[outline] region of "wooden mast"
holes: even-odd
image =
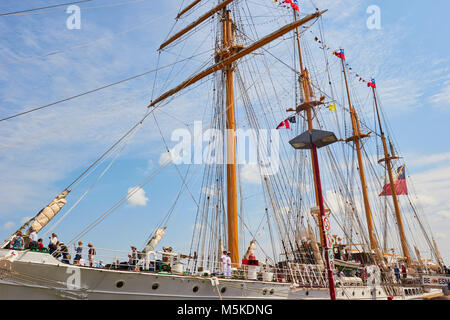
[[[308,105],[311,101],[310,83],[309,74],[306,68],[304,68],[301,49],[300,38],[298,27],[295,28],[296,34],[299,57],[300,68],[301,72],[301,76],[299,77],[299,81],[304,93],[304,99],[305,105],[309,106],[305,109],[307,118],[308,128],[310,132],[313,128],[312,113],[312,106]],[[319,198],[317,181],[314,157],[314,153],[313,150],[310,150],[311,156],[312,162],[311,160],[312,165],[314,184],[315,196],[316,202],[316,206],[319,207]],[[322,232],[320,232],[320,242],[323,247],[325,242]],[[319,230],[322,230],[322,220],[318,215],[318,219]],[[295,10],[293,10],[294,16],[294,21],[297,21],[297,15]]]
[[[321,15],[328,10],[325,10],[308,15],[301,19],[285,26],[277,30],[246,47],[235,44],[235,38],[231,16],[231,12],[227,10],[226,5],[234,0],[224,0],[223,2],[190,25],[167,40],[159,49],[160,51],[169,44],[176,40],[215,13],[223,9],[222,20],[222,47],[220,51],[216,53],[216,64],[208,68],[186,80],[174,88],[164,93],[150,103],[148,107],[158,107],[158,104],[177,93],[213,73],[221,70],[224,73],[226,94],[226,111],[227,145],[227,209],[228,231],[228,247],[232,263],[236,267],[239,263],[237,194],[235,140],[235,127],[233,73],[234,70],[233,63],[256,50],[300,26]]]
[[[361,145],[360,140],[369,136],[368,134],[362,134],[359,124],[359,120],[356,111],[353,107],[351,101],[347,77],[344,63],[344,59],[341,58],[342,65],[345,81],[348,100],[350,112],[352,123],[353,132],[353,136],[345,140],[348,142],[353,141],[355,144],[357,155],[362,190],[367,223],[371,248],[371,249],[375,251],[375,255],[378,259],[382,259],[378,249],[378,246],[374,232],[372,216],[367,189],[365,174],[364,165],[361,152]]]
[[[179,12],[176,18],[177,21],[182,15],[183,15],[194,7],[199,3],[202,1],[200,0],[196,0],[193,2],[185,8]]]
[[[214,65],[195,75],[180,84],[174,88],[164,93],[150,103],[148,107],[156,107],[157,104],[170,97],[180,91],[188,87],[209,75],[220,70],[223,70],[226,66],[251,53],[276,39],[293,30],[297,27],[306,23],[313,19],[318,17],[328,10],[324,10],[307,16],[297,21],[287,25],[272,33],[264,37],[259,40],[226,58],[218,62]]]
[[[391,161],[393,159],[397,159],[398,157],[389,154],[385,135],[383,130],[379,113],[378,104],[376,96],[375,88],[372,87],[376,110],[380,131],[380,133],[384,151],[384,159],[382,159],[378,162],[385,162],[388,174],[392,195],[397,223],[399,233],[402,247],[403,255],[406,259],[407,266],[411,263],[410,256],[405,235],[398,199],[395,187],[395,183],[393,177]]]
[[[233,78],[234,68],[233,64],[227,64],[222,71],[225,77],[226,111],[226,126],[227,132],[226,136],[227,146],[226,164],[227,186],[227,219],[228,241],[228,251],[230,252],[231,262],[233,266],[237,266],[239,262],[238,212],[237,203],[236,157],[235,134],[235,116],[234,93],[234,85]],[[222,17],[223,28],[222,49],[220,56],[223,58],[240,49],[235,44],[235,40],[232,25],[231,12],[225,8]]]
[[[193,29],[201,23],[206,20],[210,17],[214,15],[215,13],[219,12],[223,9],[230,3],[235,0],[225,0],[217,6],[206,13],[199,18],[188,26],[174,35],[162,44],[158,50],[160,51],[173,42],[188,32]]]

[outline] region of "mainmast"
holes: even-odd
[[[390,156],[388,149],[385,135],[382,126],[379,111],[375,89],[373,86],[372,89],[376,110],[380,131],[380,133],[384,151],[384,158],[379,160],[379,162],[385,162],[390,184],[390,189],[391,189],[395,212],[397,222],[398,230],[400,237],[403,255],[406,259],[406,263],[409,265],[411,261],[404,230],[403,225],[400,209],[393,176],[392,169],[391,160],[399,158],[394,155]]]
[[[362,134],[358,117],[357,113],[353,106],[352,106],[348,83],[345,66],[343,57],[341,57],[341,62],[345,80],[347,94],[351,118],[352,123],[353,135],[352,137],[346,139],[346,143],[353,141],[356,147],[359,170],[365,210],[369,236],[370,244],[371,249],[375,251],[375,255],[380,262],[382,262],[382,258],[379,252],[376,237],[374,232],[372,215],[369,200],[363,160],[361,152],[361,144],[360,140],[364,138],[369,137],[369,134]]]
[[[313,128],[313,121],[312,108],[318,104],[314,103],[311,103],[311,97],[313,94],[311,89],[311,85],[308,70],[304,66],[303,61],[300,41],[300,37],[298,27],[295,28],[298,49],[299,59],[301,74],[299,78],[300,85],[303,92],[304,102],[298,109],[306,111],[308,129],[310,133]],[[317,209],[319,206],[319,198],[315,164],[315,154],[311,148],[311,159],[314,184],[316,203]],[[317,214],[317,218],[319,230],[322,230],[322,220],[320,217],[319,210],[313,212],[313,214]],[[320,242],[323,247],[325,243],[322,232],[320,232]],[[297,14],[295,10],[293,10],[294,16],[294,21],[297,21]]]
[[[237,191],[236,166],[236,156],[235,133],[236,126],[235,119],[234,90],[234,84],[233,80],[234,64],[228,64],[222,70],[225,80],[226,110],[226,125],[227,133],[226,137],[227,145],[226,151],[227,167],[226,171],[227,177],[227,213],[228,247],[230,254],[232,264],[235,265],[239,263],[238,222]],[[235,35],[232,27],[233,23],[231,17],[231,12],[225,8],[222,15],[222,46],[221,51],[217,54],[220,60],[228,57],[239,51],[242,47],[236,46],[235,41]]]
[[[238,238],[237,184],[236,173],[235,119],[234,92],[233,81],[234,63],[240,59],[278,38],[284,35],[298,27],[323,14],[326,10],[310,14],[273,32],[249,45],[245,47],[236,44],[231,12],[226,7],[234,0],[225,0],[203,15],[195,21],[171,37],[160,46],[159,50],[163,49],[184,35],[204,21],[218,12],[222,11],[222,46],[216,53],[215,60],[215,64],[192,76],[175,87],[167,91],[151,102],[148,107],[158,108],[160,103],[170,97],[183,90],[202,79],[218,71],[223,73],[225,80],[226,109],[227,147],[227,195],[228,247],[233,265],[238,264],[239,257]],[[318,103],[314,101],[310,103]]]

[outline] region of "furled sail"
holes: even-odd
[[[435,239],[434,238],[432,239],[434,246],[437,259],[437,261],[440,267],[443,268],[444,264],[443,260],[438,249]]]
[[[22,235],[28,236],[33,228],[37,233],[48,224],[54,217],[64,206],[66,203],[65,197],[69,194],[70,191],[66,190],[60,194],[49,204],[43,209],[33,218],[30,219],[17,230],[6,240],[0,245],[1,248],[3,248],[10,243],[10,242],[19,231],[24,233]],[[28,227],[32,221],[32,226],[24,232],[22,231]]]
[[[246,253],[245,254],[243,258],[247,260],[249,259],[251,255],[254,255],[254,252],[256,248],[256,242],[255,240],[251,240],[248,248]]]
[[[164,227],[157,229],[154,236],[149,240],[145,247],[142,251],[143,253],[147,253],[153,251],[164,235],[165,231],[167,227]]]
[[[69,192],[68,190],[65,190],[53,200],[50,204],[40,211],[40,213],[35,217],[31,227],[27,232],[28,234],[32,227],[37,233],[48,224],[54,217],[64,206],[66,203],[66,199],[65,199]]]
[[[414,247],[415,251],[418,261],[419,266],[420,266],[423,271],[427,269],[426,268],[425,264],[424,264],[419,251],[417,247],[415,245]]]
[[[311,240],[311,245],[313,250],[314,258],[316,262],[319,266],[323,268],[324,266],[324,265],[316,239],[313,231],[312,228],[308,222],[308,227],[309,237]]]

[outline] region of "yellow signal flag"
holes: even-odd
[[[330,104],[328,107],[329,110],[332,111],[337,111],[336,104],[335,102],[334,104]]]

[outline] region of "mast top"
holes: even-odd
[[[160,102],[204,78],[205,77],[217,71],[221,70],[237,60],[249,54],[289,32],[297,27],[306,23],[328,11],[326,8],[325,10],[310,14],[301,19],[286,25],[278,30],[258,40],[251,45],[230,56],[201,72],[195,75],[183,82],[179,85],[163,94],[152,102],[148,107],[153,107]],[[228,0],[224,2],[232,2]]]

